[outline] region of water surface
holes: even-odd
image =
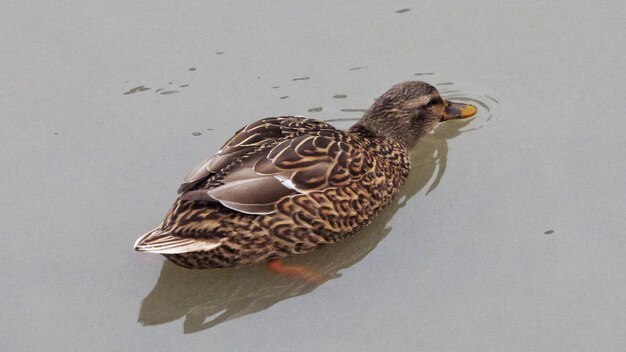
[[[625,203],[626,166],[621,153],[626,149],[624,40],[626,9],[622,2],[553,2],[547,3],[374,1],[261,3],[252,1],[186,4],[142,1],[68,5],[28,1],[6,4],[0,16],[1,43],[0,132],[1,249],[0,270],[0,351],[51,350],[322,351],[623,351],[626,347]],[[447,98],[477,103],[480,112],[474,120],[443,124],[411,153],[414,169],[399,198],[366,229],[344,242],[290,260],[326,274],[330,281],[317,286],[268,273],[261,265],[235,270],[190,271],[173,266],[160,257],[133,253],[132,244],[138,235],[160,223],[184,175],[244,124],[269,115],[308,115],[347,128],[391,85],[412,78],[434,83]]]

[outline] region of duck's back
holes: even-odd
[[[181,195],[170,210],[162,225],[138,241],[144,250],[163,254],[178,264],[189,267],[223,267],[239,265],[306,252],[324,244],[337,241],[356,231],[369,222],[381,208],[388,204],[408,175],[409,161],[406,151],[403,147],[386,139],[374,137],[364,130],[356,127],[344,132],[323,122],[305,118],[287,116],[263,119],[241,129],[211,158],[194,170],[180,187]]]

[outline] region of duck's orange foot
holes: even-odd
[[[321,275],[302,266],[296,265],[285,265],[281,259],[274,259],[268,261],[266,265],[268,269],[277,273],[283,274],[295,277],[313,284],[321,284],[328,280]]]

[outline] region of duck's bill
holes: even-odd
[[[473,116],[477,113],[477,109],[474,105],[468,104],[458,103],[446,101],[445,106],[445,110],[443,115],[440,121],[446,121],[456,119],[461,119],[468,118]]]

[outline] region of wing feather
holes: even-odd
[[[358,164],[363,152],[359,143],[345,143],[351,138],[346,132],[337,130],[324,123],[300,117],[280,117],[261,120],[247,126],[241,130],[226,143],[218,153],[195,169],[181,186],[182,193],[181,198],[185,200],[215,202],[233,210],[249,214],[265,214],[273,212],[276,204],[282,199],[297,193],[306,193],[343,185],[363,174],[354,170],[362,167],[363,163]],[[195,186],[214,175],[215,185],[204,188]]]

